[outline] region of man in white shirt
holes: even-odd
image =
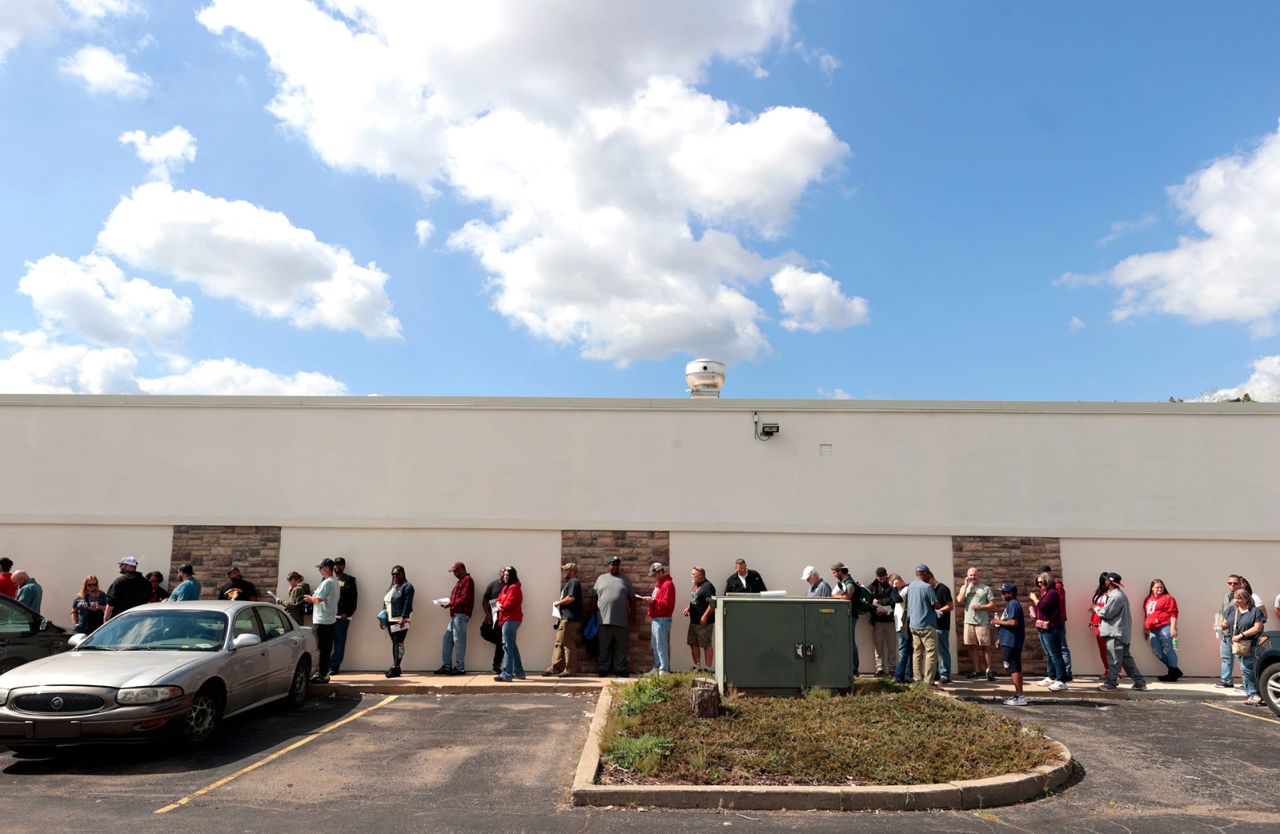
[[[313,604],[313,627],[315,631],[319,648],[319,658],[317,672],[312,679],[312,683],[328,683],[330,678],[330,663],[333,646],[339,591],[338,583],[334,576],[334,560],[325,558],[317,566],[323,578],[314,594],[305,596],[304,600]]]

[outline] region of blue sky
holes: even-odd
[[[726,397],[1151,400],[1202,395],[1280,397],[1280,349],[1273,322],[1280,298],[1280,9],[1271,4],[869,4],[837,2],[615,2],[396,4],[380,0],[160,2],[136,0],[0,0],[0,195],[7,218],[0,228],[0,389],[9,392],[681,396],[683,362],[705,354],[730,362]]]

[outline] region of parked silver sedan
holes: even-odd
[[[0,676],[0,748],[51,748],[61,744],[144,740],[175,732],[195,746],[213,737],[221,719],[279,699],[296,708],[305,701],[317,646],[313,630],[297,625],[281,608],[261,602],[212,601],[150,604],[136,607],[108,621],[90,636],[74,635],[72,650],[28,663]]]

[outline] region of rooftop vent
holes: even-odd
[[[685,373],[685,378],[691,398],[719,398],[721,389],[724,383],[726,368],[724,363],[716,360],[708,359],[696,359],[686,364]]]

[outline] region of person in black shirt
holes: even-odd
[[[169,595],[169,590],[163,587],[164,576],[159,571],[153,571],[146,574],[146,578],[150,584],[151,588],[151,592],[148,602],[153,603],[164,601]]]
[[[687,642],[690,648],[695,672],[711,671],[714,667],[714,647],[713,636],[715,587],[706,579],[705,568],[695,567],[691,572],[691,584],[690,601],[682,613],[690,619],[688,631]],[[702,665],[701,654],[705,654],[706,666]]]
[[[895,632],[893,610],[893,586],[889,583],[887,569],[879,566],[875,572],[875,579],[867,586],[876,606],[871,613],[874,652],[875,650],[876,677],[891,676],[894,672],[897,653],[896,649],[897,639]]]
[[[223,600],[257,601],[258,597],[256,586],[243,578],[239,568],[232,566],[228,572],[228,581],[222,584],[218,590],[218,599]]]
[[[745,560],[737,559],[735,563],[735,572],[725,581],[725,593],[760,593],[767,590],[766,586],[758,572],[754,570],[748,570]]]
[[[550,666],[542,673],[544,677],[566,677],[574,674],[574,658],[577,651],[581,631],[583,608],[581,584],[577,574],[577,565],[573,562],[568,562],[562,565],[563,583],[559,598],[556,603],[560,616],[556,629],[556,636]]]
[[[930,573],[926,580],[934,590],[939,606],[937,610],[937,622],[939,666],[938,682],[942,684],[950,684],[952,671],[951,660],[950,640],[951,632],[951,613],[954,607],[953,596],[948,584],[937,581],[937,577]]]
[[[147,603],[151,594],[151,586],[144,576],[137,572],[138,562],[136,558],[130,556],[122,559],[119,565],[120,574],[113,582],[107,592],[107,603],[104,613],[104,620],[108,620],[134,607]]]
[[[346,572],[345,557],[336,557],[334,561],[334,577],[339,587],[339,594],[334,632],[334,642],[330,665],[330,676],[338,674],[343,660],[350,621],[356,611],[358,603],[358,590],[356,577]]]
[[[500,632],[496,626],[493,605],[504,587],[500,576],[487,586],[482,599],[482,603],[485,613],[485,619],[481,629],[482,638],[495,643],[495,648],[493,660],[493,670],[495,674],[501,674],[504,658],[504,652]]]

